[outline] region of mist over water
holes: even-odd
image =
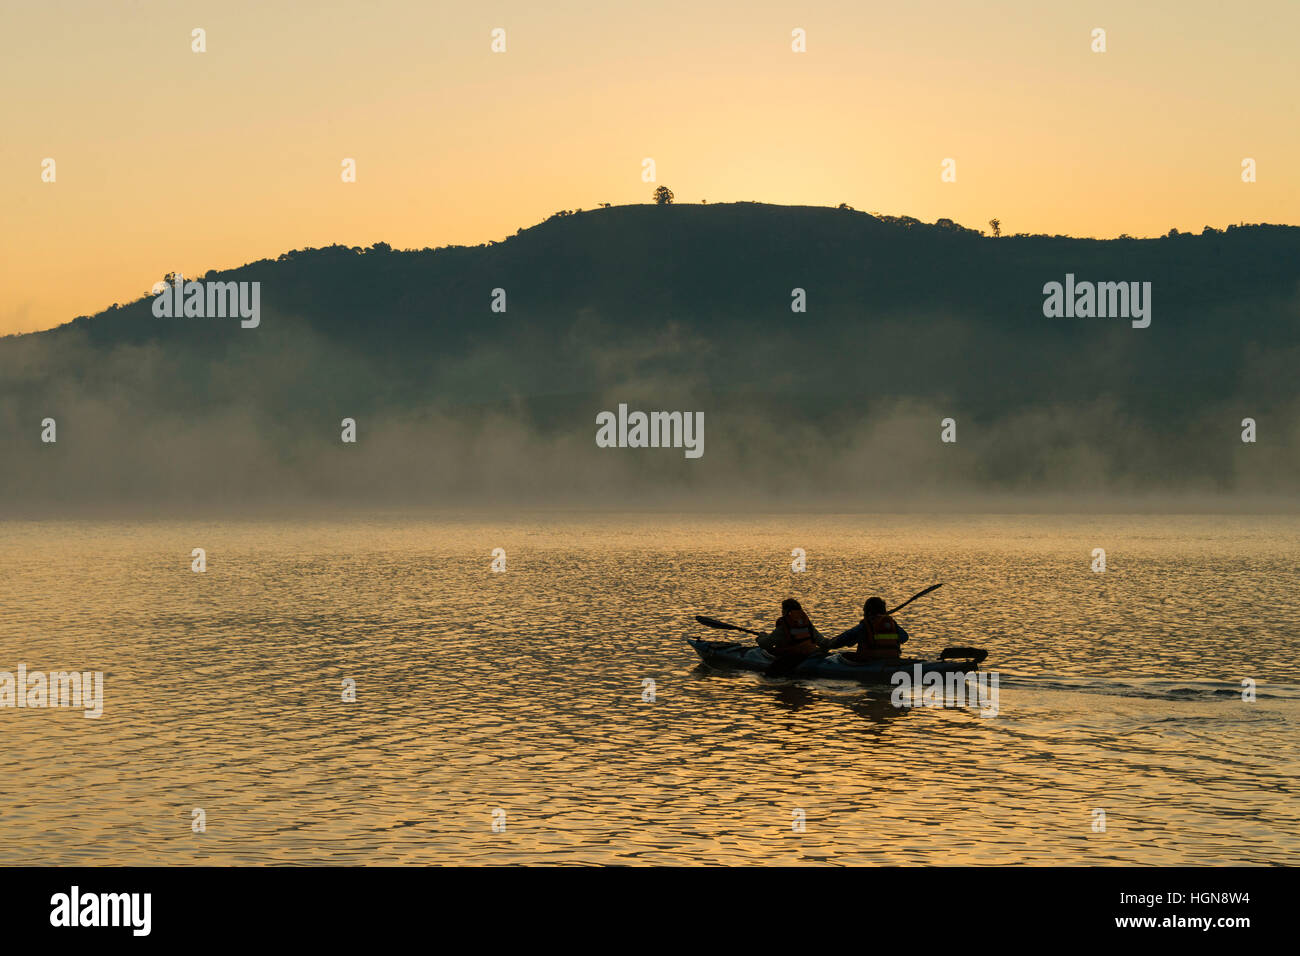
[[[86,720],[78,710],[0,710],[0,863],[766,862],[1227,864],[1300,862],[1297,740],[1300,680],[1294,661],[1300,609],[1300,519],[1274,516],[674,516],[634,514],[426,514],[254,521],[2,521],[0,534],[0,668],[104,670],[104,717]],[[782,681],[703,668],[682,637],[711,636],[691,620],[699,612],[751,627],[770,626],[781,597],[797,596],[826,634],[851,626],[870,592],[896,602],[936,580],[946,585],[900,613],[919,655],[956,643],[985,647],[1000,678],[998,717],[957,709],[894,709],[886,691],[824,681]],[[208,571],[190,571],[192,548],[207,549]],[[805,549],[809,570],[792,574],[790,551]],[[206,810],[207,832],[190,832],[193,808]],[[505,573],[488,570],[495,547],[507,552]],[[1106,548],[1107,571],[1090,571],[1095,547]],[[1242,702],[1242,679],[1258,682],[1257,701]],[[356,702],[341,701],[343,678],[356,680]],[[793,810],[805,811],[807,832],[791,833]],[[1106,811],[1106,833],[1092,832],[1094,809]],[[496,808],[506,811],[506,832],[491,830]],[[655,681],[655,702],[642,702],[645,678]]]
[[[550,219],[492,246],[397,252],[385,246],[297,251],[205,277],[217,281],[261,283],[260,325],[242,330],[237,319],[155,317],[148,298],[43,333],[0,340],[0,513],[110,516],[159,505],[182,515],[299,508],[560,507],[896,511],[1294,510],[1300,471],[1300,397],[1293,371],[1300,354],[1300,228],[1258,225],[1153,241],[981,236],[966,230],[834,209],[735,203],[715,206],[628,206]],[[1045,317],[1042,285],[1075,274],[1092,279],[1125,276],[1153,284],[1152,325],[1138,330],[1122,319]],[[622,405],[640,412],[673,411],[704,416],[704,454],[688,460],[679,449],[597,448],[597,417]],[[509,291],[507,311],[488,310],[493,289]],[[356,421],[356,444],[341,441],[343,419]],[[807,293],[807,312],[792,311],[792,288]],[[57,421],[58,442],[42,441],[45,420]]]

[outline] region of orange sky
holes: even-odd
[[[470,3],[225,0],[49,0],[0,8],[0,334],[46,328],[139,296],[168,270],[193,275],[308,246],[388,242],[401,249],[504,238],[560,209],[649,201],[640,161],[654,157],[659,179],[683,202],[747,200],[834,205],[982,226],[997,215],[1005,232],[1154,235],[1242,221],[1300,223],[1300,76],[1294,53],[1300,22],[1297,0],[1116,2],[1008,0],[883,3],[761,0],[591,4],[567,1]],[[1258,183],[1241,183],[1242,158],[1257,159]],[[343,158],[357,160],[358,183],[340,182]],[[507,52],[490,52],[492,28],[505,27]],[[1093,27],[1107,30],[1107,53],[1091,52]],[[807,30],[807,53],[791,52],[791,30]],[[190,52],[194,27],[207,31],[207,53]],[[939,164],[956,159],[957,183],[942,183]],[[44,158],[56,160],[57,182],[40,181]]]

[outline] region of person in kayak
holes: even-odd
[[[815,627],[797,600],[792,598],[782,601],[781,613],[771,634],[757,637],[757,644],[777,657],[806,656],[828,648],[830,643]]]
[[[871,597],[864,603],[863,618],[858,624],[842,633],[829,644],[832,649],[857,643],[856,651],[845,655],[854,660],[895,659],[900,658],[900,645],[908,640],[907,632],[886,611],[886,604],[881,597]]]

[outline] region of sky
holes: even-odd
[[[758,201],[782,204],[835,205],[983,228],[996,216],[1004,233],[1153,236],[1241,222],[1300,223],[1300,75],[1294,52],[1300,17],[1296,0],[1043,3],[1039,0],[938,1],[901,3],[755,0],[595,4],[565,0],[469,3],[224,0],[48,0],[0,6],[0,334],[39,330],[140,297],[167,271],[195,275],[310,246],[390,244],[401,249],[503,239],[559,210],[648,201],[655,185],[668,185],[680,203]],[[1242,183],[1242,159],[1256,161],[1257,182]],[[505,29],[505,53],[491,52],[493,29]],[[342,182],[343,160],[356,160],[356,183]],[[806,53],[791,50],[795,29],[806,30]],[[192,52],[194,28],[205,30],[206,52]],[[955,160],[956,182],[942,181],[943,160]],[[656,182],[642,181],[645,158],[655,160]],[[1106,52],[1092,52],[1096,28],[1105,29]],[[42,182],[44,160],[54,159],[55,182]]]

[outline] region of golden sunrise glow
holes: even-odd
[[[288,4],[78,0],[5,6],[0,13],[0,78],[5,92],[0,150],[0,334],[43,329],[140,296],[165,272],[202,273],[308,246],[388,242],[399,248],[479,243],[504,237],[559,210],[649,201],[640,163],[647,156],[681,203],[751,200],[784,204],[837,205],[982,228],[996,215],[1005,233],[1147,236],[1239,222],[1300,223],[1300,81],[1294,54],[1300,7],[1294,0],[1263,0],[1240,8],[1206,0],[1156,3],[924,2],[902,4],[729,2],[439,4],[390,0]],[[494,27],[506,29],[507,53],[489,51]],[[1258,162],[1258,182],[1240,181],[1245,156]],[[358,182],[341,182],[341,161],[356,159]],[[794,28],[807,30],[807,53],[790,51]],[[191,30],[206,30],[207,53],[191,52]],[[940,182],[940,163],[955,158],[957,182]],[[1105,28],[1107,52],[1092,53],[1090,33]],[[41,182],[41,162],[56,160],[57,182]]]

